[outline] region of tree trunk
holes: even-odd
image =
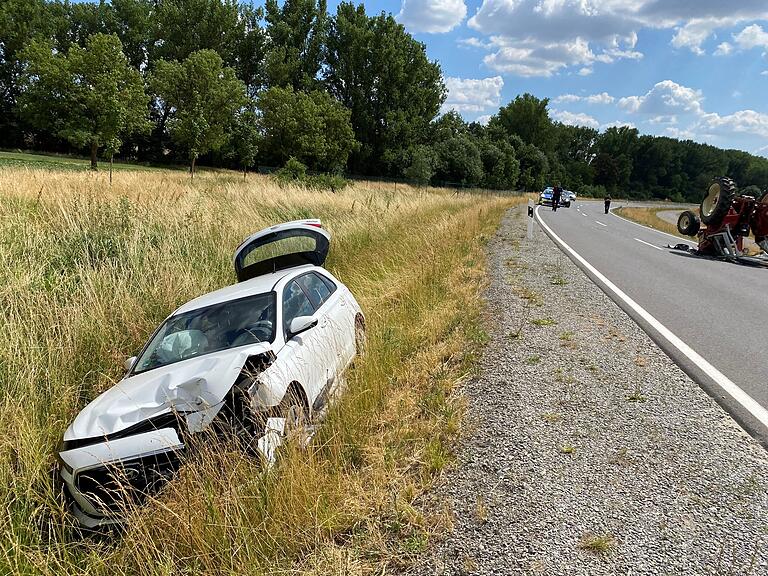
[[[244,180],[246,179],[248,170],[247,164],[244,168]]]
[[[90,169],[95,171],[98,170],[97,160],[98,144],[98,140],[93,140],[91,144],[91,152],[90,165]]]
[[[110,186],[112,185],[112,181],[113,163],[113,158],[114,154],[112,152],[110,155],[109,175],[109,180]]]
[[[196,156],[195,154],[194,156],[192,156],[190,169],[191,179],[194,179],[195,170]]]

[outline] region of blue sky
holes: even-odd
[[[468,120],[484,119],[521,92],[550,98],[550,115],[559,121],[602,129],[613,124],[630,124],[642,133],[680,137],[768,156],[768,0],[368,0],[364,2],[369,15],[383,11],[393,13],[417,39],[425,43],[430,57],[440,62],[450,94],[444,109],[454,108]],[[333,12],[338,1],[331,1],[328,8]]]

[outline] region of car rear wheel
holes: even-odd
[[[735,183],[731,179],[724,177],[714,179],[700,205],[701,220],[709,226],[718,226],[729,211],[736,192],[736,188]]]
[[[677,228],[680,233],[687,236],[694,236],[700,231],[700,221],[694,212],[687,210],[680,214],[677,224]]]

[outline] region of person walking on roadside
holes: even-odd
[[[554,187],[552,195],[552,211],[556,211],[559,205],[561,199],[562,193],[562,188],[559,181],[555,187]]]
[[[609,212],[611,201],[612,200],[610,194],[606,194],[604,201],[605,207],[605,214],[608,214]]]

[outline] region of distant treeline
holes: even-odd
[[[634,128],[610,128],[603,132],[551,121],[546,101],[525,93],[500,109],[486,126],[465,122],[455,112],[437,116],[447,94],[439,64],[428,59],[424,45],[414,40],[390,14],[367,15],[364,7],[344,1],[329,15],[325,0],[268,0],[260,7],[234,0],[118,0],[84,3],[38,0],[0,0],[0,147],[90,154],[94,168],[99,158],[118,157],[152,163],[202,163],[246,169],[259,165],[282,166],[293,157],[313,171],[404,178],[420,183],[447,182],[498,189],[538,189],[557,182],[582,194],[622,193],[635,197],[698,201],[711,176],[728,175],[744,187],[768,188],[768,160],[743,152],[662,137],[640,136]]]

